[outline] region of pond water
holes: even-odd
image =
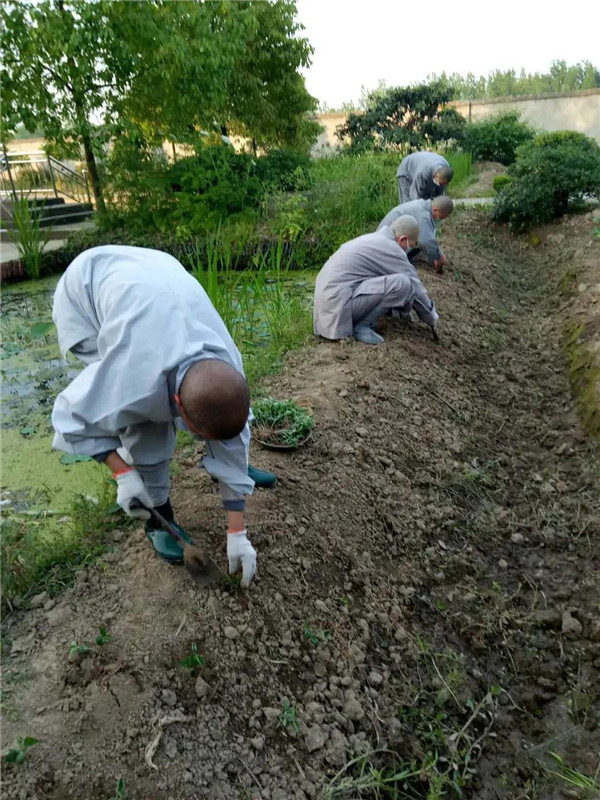
[[[101,487],[103,468],[94,462],[83,462],[69,465],[61,463],[62,454],[52,450],[51,412],[55,397],[75,376],[83,365],[72,357],[65,361],[60,355],[55,327],[51,325],[52,298],[59,276],[7,287],[2,291],[0,332],[2,362],[0,372],[2,383],[2,471],[0,488],[5,505],[16,511],[41,509],[65,512],[73,495],[77,493],[96,495]]]

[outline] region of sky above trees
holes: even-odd
[[[457,0],[453,3],[434,0],[420,6],[399,3],[395,0],[372,0],[350,3],[345,0],[298,0],[298,19],[305,27],[305,34],[314,48],[311,66],[302,70],[310,93],[330,107],[338,108],[345,104],[356,105],[363,88],[374,90],[382,80],[389,86],[401,86],[424,81],[432,74],[450,73],[485,75],[494,70],[509,70],[544,73],[549,71],[552,61],[563,60],[570,65],[587,60],[598,66],[597,10],[592,0],[576,0],[561,7],[511,0],[492,6],[469,0]]]

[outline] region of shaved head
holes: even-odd
[[[436,170],[435,175],[440,183],[444,185],[448,184],[452,179],[454,173],[452,167],[445,165]]]
[[[249,388],[245,377],[233,367],[223,361],[212,359],[204,359],[192,365],[186,372],[181,385],[179,394],[181,405],[182,417],[190,429],[208,439],[227,440],[235,437],[242,431],[248,419],[250,404]]]
[[[396,239],[405,236],[412,240],[418,240],[419,228],[417,220],[413,217],[409,215],[402,215],[393,221],[390,227],[394,236]]]
[[[438,219],[445,219],[452,213],[454,206],[453,200],[446,195],[440,195],[432,200],[432,210],[438,210]]]

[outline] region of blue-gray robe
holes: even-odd
[[[432,325],[437,321],[438,315],[415,269],[409,262],[405,252],[396,241],[391,229],[387,227],[380,231],[361,236],[343,244],[329,259],[318,274],[315,285],[314,314],[314,334],[330,339],[339,339],[351,336],[353,331],[352,300],[363,293],[379,294],[383,302],[388,292],[394,291],[396,298],[396,307],[404,308],[412,306],[422,321]],[[400,276],[410,279],[402,281],[403,297],[397,297],[397,283],[394,279]]]
[[[446,186],[437,186],[433,180],[434,175],[441,167],[449,165],[446,159],[436,153],[425,151],[419,151],[409,155],[403,159],[397,170],[399,193],[399,202],[402,203],[417,199],[431,199],[445,193]]]
[[[430,264],[441,258],[442,254],[437,241],[436,225],[432,213],[432,201],[419,199],[396,206],[382,220],[377,229],[380,230],[384,227],[389,227],[399,217],[403,215],[413,216],[419,224],[419,232],[418,243]]]

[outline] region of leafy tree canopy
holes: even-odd
[[[4,24],[1,40],[3,55],[1,77],[3,89],[2,134],[5,141],[21,123],[29,130],[42,129],[50,141],[64,144],[73,139],[82,142],[98,207],[102,207],[100,180],[95,159],[109,138],[122,133],[156,142],[166,137],[179,141],[193,141],[201,128],[212,130],[229,126],[236,132],[255,138],[262,144],[293,144],[316,136],[316,127],[307,120],[307,113],[315,109],[317,103],[308,93],[297,69],[310,63],[312,49],[307,40],[298,35],[295,0],[241,0],[234,2],[196,0],[127,2],[106,0],[42,0],[38,2],[13,2],[4,4]]]
[[[465,122],[464,118],[453,109],[444,107],[453,97],[452,89],[439,83],[433,83],[409,87],[377,88],[366,101],[364,113],[351,113],[344,124],[338,127],[336,134],[342,141],[348,139],[354,149],[372,148],[414,150],[423,148],[441,141],[460,138]]]

